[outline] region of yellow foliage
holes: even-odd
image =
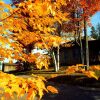
[[[100,70],[100,66],[91,66],[90,69],[93,70]]]
[[[26,49],[26,52],[28,48],[31,44],[31,47],[35,47],[33,46],[35,45],[40,48],[45,48],[48,50],[54,46],[55,47],[59,46],[60,42],[61,44],[61,39],[59,36],[53,35],[52,34],[53,32],[54,34],[56,30],[55,23],[58,22],[61,24],[62,22],[67,20],[66,17],[68,14],[63,12],[61,8],[63,4],[67,6],[67,2],[63,0],[59,0],[55,2],[52,2],[48,0],[42,0],[44,1],[39,0],[35,0],[33,3],[33,0],[28,0],[24,2],[21,2],[15,5],[16,7],[12,9],[11,10],[12,6],[11,5],[7,5],[1,2],[0,3],[3,7],[1,8],[0,6],[0,13],[2,12],[2,15],[4,16],[0,16],[0,23],[2,23],[2,26],[0,24],[0,34],[3,32],[2,38],[4,34],[3,30],[9,30],[9,32],[7,31],[5,31],[6,34],[8,39],[5,40],[8,40],[9,38],[10,43],[9,43],[11,51],[7,54],[5,54],[5,49],[3,47],[2,50],[4,50],[4,51],[0,52],[0,55],[4,57],[8,58],[9,56],[14,59],[26,61],[32,62],[36,60],[35,59],[34,55],[24,52]],[[42,66],[45,66],[46,70],[48,68],[47,61],[49,64],[48,60],[44,60],[42,59],[41,63],[40,60],[35,63],[38,63],[37,67],[38,66],[41,70]],[[9,42],[6,41],[3,41],[5,39],[2,39],[2,43],[4,45]],[[9,11],[8,12],[4,12],[4,10],[6,7]],[[12,42],[13,40],[13,44]],[[39,64],[40,62],[40,66]],[[2,22],[1,21],[2,19]],[[9,34],[10,33],[12,34]]]
[[[58,76],[58,74],[51,74],[52,79],[53,78]]]
[[[78,71],[79,70],[77,66],[69,66],[66,70],[66,74],[72,74]]]
[[[0,88],[3,90],[0,90],[0,94],[2,94],[2,100],[4,99],[5,100],[5,99],[10,100],[15,98],[14,95],[16,94],[19,99],[25,95],[26,92],[27,94],[27,95],[26,99],[29,100],[33,98],[34,100],[35,96],[39,95],[39,98],[42,98],[43,94],[43,91],[47,91],[47,88],[46,90],[45,85],[43,81],[44,81],[46,80],[42,77],[36,76],[34,75],[33,77],[25,79],[26,78],[17,77],[11,74],[7,74],[2,72],[0,72]]]
[[[92,77],[98,80],[98,78],[95,73],[96,72],[90,71],[84,71],[83,73],[90,78],[92,78]]]
[[[49,56],[47,55],[43,55],[41,54],[37,56],[35,63],[36,63],[36,67],[39,69],[42,69],[44,67],[46,69],[48,69],[50,63],[49,59],[50,60]]]
[[[72,74],[78,72],[82,73],[88,77],[91,78],[99,79],[98,78],[94,71],[91,71],[95,69],[95,70],[99,70],[99,68],[97,67],[90,67],[88,71],[86,70],[84,70],[86,69],[81,67],[85,65],[81,64],[78,64],[75,66],[76,65],[72,66],[69,66],[66,70],[66,74]]]
[[[3,5],[5,3],[2,1],[0,1],[0,5]]]
[[[84,66],[84,64],[76,64],[76,66]]]

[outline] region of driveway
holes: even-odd
[[[77,86],[75,86],[64,84],[60,84],[54,83],[52,82],[51,84],[56,87],[59,91],[59,93],[57,94],[50,94],[52,93],[45,94],[43,98],[41,99],[44,100],[100,100],[100,88],[89,88]]]

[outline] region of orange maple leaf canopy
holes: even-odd
[[[1,25],[1,31],[6,30],[7,36],[11,42],[10,42],[9,46],[12,48],[11,51],[13,55],[13,56],[10,57],[17,59],[26,60],[29,55],[30,55],[31,51],[34,47],[35,46],[39,46],[34,44],[38,43],[37,44],[43,44],[39,47],[48,49],[52,47],[53,46],[58,46],[61,41],[60,37],[56,36],[55,35],[56,27],[53,25],[57,22],[61,22],[60,23],[67,20],[67,17],[66,17],[68,14],[62,11],[61,8],[62,5],[67,5],[67,0],[59,0],[55,1],[45,0],[27,0],[29,1],[24,1],[14,5],[17,7],[11,9],[11,8],[10,4],[8,8],[7,6],[5,7],[9,10],[7,12],[3,12],[3,14],[7,13],[8,16],[4,17],[0,17],[2,18],[0,19],[3,23],[2,27]],[[6,5],[0,4],[4,6]],[[9,32],[7,31],[8,29],[9,31]],[[33,55],[29,56],[32,57],[32,56]]]
[[[36,46],[40,48],[44,48],[49,49],[53,46],[58,46],[62,40],[61,37],[57,36],[56,37],[57,28],[56,24],[57,22],[61,24],[63,30],[68,32],[70,31],[77,30],[77,28],[82,28],[82,25],[78,26],[76,24],[79,20],[82,24],[83,16],[86,16],[89,20],[89,17],[95,13],[96,11],[100,10],[99,3],[100,5],[100,1],[98,0],[88,0],[88,3],[87,0],[32,0],[24,1],[22,0],[19,4],[19,2],[15,4],[15,8],[12,8],[11,5],[7,5],[1,2],[0,1],[0,6],[1,4],[2,8],[0,7],[3,16],[0,16],[0,22],[4,23],[1,25],[0,23],[0,34],[2,34],[1,38],[4,39],[4,35],[2,35],[6,33],[8,43],[9,43],[10,51],[9,50],[11,57],[13,58],[25,60],[27,60],[33,48]],[[73,16],[78,10],[81,11],[80,18],[73,17]],[[81,9],[89,9],[84,12],[85,13],[81,12],[84,11]],[[7,11],[4,11],[5,8],[2,7],[6,7]],[[67,24],[62,24],[65,22],[67,22]],[[32,55],[31,56],[33,59]]]

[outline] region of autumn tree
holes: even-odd
[[[55,1],[43,0],[45,1],[37,0],[27,0],[29,1],[25,1],[15,4],[16,7],[12,9],[10,8],[12,7],[8,7],[8,16],[4,18],[1,19],[1,20],[3,23],[2,29],[5,28],[3,29],[9,30],[9,31],[11,34],[8,33],[8,37],[14,42],[11,42],[10,47],[12,48],[13,46],[13,55],[11,55],[12,58],[19,59],[26,61],[31,62],[35,61],[35,55],[31,52],[34,47],[45,48],[48,50],[55,46],[55,47],[59,45],[61,41],[61,38],[55,34],[56,30],[55,23],[62,23],[62,21],[66,21],[67,20],[67,16],[68,14],[64,12],[61,8],[63,5],[67,5],[67,0],[65,1],[66,0],[60,1],[62,0]],[[16,47],[19,45],[19,48]]]
[[[81,5],[81,1],[77,0],[70,0],[70,3],[69,1],[66,7],[65,7],[67,12],[69,12],[69,22],[67,22],[63,23],[62,30],[62,31],[66,33],[67,36],[67,33],[72,34],[71,36],[73,36],[73,40],[74,39],[77,44],[78,42],[79,47],[80,45],[81,57],[81,63],[84,64],[84,57],[83,52],[82,35],[83,32],[82,31],[84,26],[83,25],[83,10],[81,9],[83,9]]]
[[[66,14],[61,11],[60,10],[60,6],[65,3],[63,2],[59,2],[55,3],[48,1],[44,1],[38,0],[34,1],[30,0],[15,5],[17,6],[14,8],[13,8],[9,5],[7,5],[2,2],[0,2],[1,7],[2,13],[3,16],[0,16],[0,35],[1,35],[0,39],[1,39],[0,43],[4,44],[5,48],[1,45],[0,44],[1,48],[0,56],[7,58],[11,57],[9,58],[32,62],[37,60],[36,59],[37,55],[36,56],[31,53],[31,51],[34,47],[35,46],[42,48],[50,49],[53,46],[58,46],[61,40],[61,38],[53,34],[56,29],[55,28],[53,25],[56,21],[60,22],[64,20],[66,20]],[[39,78],[33,75],[35,77],[33,78],[24,79],[22,78],[18,78],[13,75],[10,75],[0,72],[0,89],[3,85],[4,91],[0,91],[0,95],[1,93],[3,97],[0,99],[6,99],[6,96],[9,100],[14,98],[13,94],[15,93],[17,95],[17,99],[20,99],[26,92],[27,94],[27,100],[32,99],[33,99],[38,95],[40,99],[41,99],[44,89],[46,92],[48,88],[49,89],[56,90],[54,91],[58,92],[56,89],[51,86],[47,87],[47,89],[46,89],[44,84],[43,82],[44,78],[40,77]],[[6,42],[7,43],[9,44],[8,48],[7,50],[7,46]],[[41,67],[41,64],[38,66]],[[41,62],[40,60],[39,64]]]
[[[75,34],[76,37],[79,37],[80,44],[81,50],[81,55],[82,63],[84,63],[83,55],[83,51],[82,47],[81,38],[82,30],[84,30],[84,34],[85,40],[86,41],[85,44],[86,44],[85,55],[84,54],[85,58],[85,63],[88,67],[89,65],[89,56],[88,47],[87,32],[87,26],[90,26],[91,25],[90,21],[90,17],[98,11],[100,10],[99,4],[100,6],[100,1],[98,0],[87,0],[89,1],[85,0],[70,0],[70,1],[67,5],[67,7],[65,7],[67,12],[69,12],[70,20],[69,22],[63,24],[63,31],[67,32],[71,32],[71,33]]]
[[[6,26],[4,29],[3,25],[3,21],[2,23],[1,19],[4,18],[8,17],[7,8],[9,7],[10,9],[10,6],[5,4],[2,2],[0,2],[0,58],[4,59],[5,58],[9,58],[10,60],[10,55],[12,54],[11,51],[12,51],[10,47],[9,49],[11,43],[11,39],[9,37],[8,39],[8,34],[6,34],[10,32],[7,30],[6,31]],[[5,14],[4,12],[5,9]]]
[[[24,1],[18,2],[13,5],[17,6],[12,10],[10,6],[8,9],[9,9],[9,13],[7,12],[9,16],[7,19],[5,15],[5,19],[3,21],[3,27],[7,27],[5,28],[10,31],[12,33],[9,37],[15,42],[12,44],[11,42],[11,46],[12,45],[16,44],[16,45],[12,47],[15,47],[13,52],[15,51],[16,46],[20,45],[20,48],[23,48],[24,50],[21,49],[20,51],[21,55],[18,51],[14,54],[13,55],[13,59],[14,57],[19,59],[19,56],[20,55],[22,56],[21,59],[26,60],[26,57],[28,61],[32,61],[31,57],[32,58],[35,58],[33,54],[31,53],[32,49],[36,46],[43,49],[44,48],[48,49],[50,50],[52,46],[60,46],[58,45],[61,41],[62,40],[55,35],[58,34],[59,34],[62,29],[63,28],[56,27],[56,23],[58,23],[57,25],[61,27],[61,23],[65,21],[65,25],[63,25],[68,27],[64,27],[63,30],[67,32],[76,32],[73,34],[77,34],[79,36],[82,29],[83,28],[81,24],[84,19],[88,20],[90,15],[94,14],[99,8],[98,7],[99,2],[97,3],[90,1],[89,2],[73,0],[67,1],[69,0],[63,1],[59,1],[61,0],[55,1],[49,1],[47,0],[43,1],[35,0],[37,1],[27,0],[29,1]],[[66,22],[66,13],[70,15],[68,16],[67,17],[71,20]],[[83,9],[88,9],[87,11],[83,13]],[[94,8],[92,8],[92,6],[97,6]],[[56,29],[58,28],[59,30]],[[85,28],[84,30],[86,30]],[[9,26],[11,27],[8,27]],[[32,38],[33,37],[35,38]]]
[[[87,66],[88,68],[89,66],[89,54],[88,43],[87,30],[87,24],[88,26],[87,20],[89,20],[90,16],[92,16],[94,14],[99,10],[100,10],[99,4],[100,6],[100,1],[96,0],[91,1],[93,0],[87,1],[88,0],[84,0],[80,2],[82,3],[81,4],[83,8],[83,14],[84,26],[84,30],[85,44],[85,63]],[[98,3],[97,4],[97,2],[98,2]]]
[[[52,49],[52,47],[58,47],[62,40],[59,36],[57,36],[55,32],[57,31],[55,25],[57,22],[61,24],[63,23],[61,22],[66,22],[70,9],[68,9],[68,5],[69,6],[73,7],[71,9],[72,11],[70,15],[72,14],[72,16],[76,18],[77,17],[73,16],[75,13],[75,16],[78,8],[82,9],[82,11],[81,20],[84,21],[84,29],[86,33],[86,22],[89,18],[89,16],[95,13],[99,8],[99,0],[89,0],[91,1],[83,0],[56,0],[58,1],[52,0],[26,0],[19,3],[15,3],[15,7],[13,8],[12,9],[11,5],[7,5],[2,2],[0,2],[0,13],[2,13],[2,16],[0,16],[0,56],[12,59],[16,59],[24,61],[33,62],[37,60],[36,57],[38,60],[36,64],[40,67],[43,65],[43,61],[44,61],[46,68],[48,63],[44,60],[43,56],[39,55],[38,59],[38,53],[37,55],[32,54],[32,50],[34,47],[45,48],[48,50]],[[10,75],[0,72],[0,87],[4,86],[4,92],[0,91],[1,94],[4,94],[4,97],[8,97],[13,98],[13,93],[17,93],[18,98],[24,94],[24,93],[28,93],[27,99],[33,99],[37,94],[41,98],[43,94],[43,90],[47,90],[44,85],[43,81],[45,81],[45,79],[41,77],[34,76],[34,78],[22,79],[24,78],[18,78],[13,75]],[[81,71],[90,77],[93,77],[97,79],[99,78],[95,76],[94,72],[88,71],[80,70],[79,66],[75,66],[73,67],[68,69],[67,72],[70,72]],[[77,23],[71,18],[70,17],[71,24],[74,23],[73,29],[74,29],[78,32],[79,27],[75,27],[80,24],[79,23],[78,17],[77,19]],[[99,69],[96,67],[94,67],[94,69]],[[7,48],[7,42],[9,46]],[[43,59],[41,62],[40,59]],[[47,88],[51,88],[50,86]],[[91,7],[94,6],[96,7]]]
[[[53,46],[59,47],[59,43],[61,42],[61,39],[56,36],[57,35],[62,32],[71,32],[77,36],[80,37],[80,42],[82,63],[84,62],[82,56],[83,58],[83,52],[81,40],[82,29],[84,28],[84,33],[86,38],[87,31],[86,33],[86,23],[88,23],[89,25],[90,21],[89,18],[97,11],[100,9],[98,5],[100,4],[100,2],[97,0],[90,1],[78,0],[73,0],[59,1],[61,0],[55,1],[51,1],[45,0],[43,1],[39,0],[31,1],[33,0],[23,1],[16,0],[16,3],[12,3],[17,7],[14,8],[9,10],[9,13],[10,17],[3,20],[3,26],[8,28],[8,30],[14,34],[12,34],[10,36],[14,42],[17,41],[17,43],[15,44],[22,46],[19,48],[23,48],[23,49],[20,53],[22,53],[20,59],[26,60],[26,58],[28,58],[27,60],[31,62],[34,57],[35,59],[35,57],[31,52],[34,47],[45,48],[50,50]],[[89,65],[88,62],[89,62],[88,55],[88,44],[87,47],[86,52],[87,57],[84,57],[88,60],[84,61],[88,63],[86,64]],[[13,54],[13,59],[14,57],[19,59],[19,55],[20,55],[18,51],[17,53]],[[69,20],[66,21],[66,12],[68,16],[67,17]],[[58,65],[56,66],[59,66],[59,55],[58,58]],[[17,47],[15,45],[14,52]],[[8,27],[8,24],[9,24],[10,27]],[[10,6],[8,9],[11,8]],[[64,22],[63,23],[63,24],[60,23]],[[91,7],[94,6],[96,7]],[[59,53],[59,48],[58,51]]]

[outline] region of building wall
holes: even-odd
[[[79,48],[75,47],[66,48],[64,47],[60,49],[60,64],[63,65],[73,65],[77,63],[80,63],[81,61],[80,56],[80,52]]]
[[[61,47],[60,50],[60,64],[63,65],[70,65],[81,64],[81,57],[80,46],[76,45],[72,46],[74,47],[66,47],[68,48],[64,47]],[[89,41],[89,58],[90,64],[100,64],[100,40],[96,40],[92,41]],[[85,51],[85,43],[83,40],[83,48]]]

